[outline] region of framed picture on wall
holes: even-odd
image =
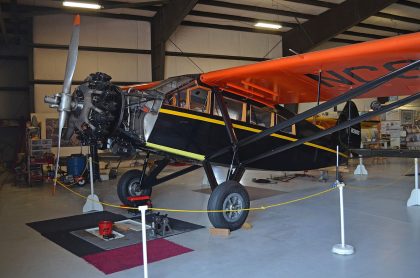
[[[57,148],[58,144],[58,119],[54,118],[47,118],[45,121],[46,135],[46,139],[52,139],[52,146]],[[66,140],[62,139],[61,143],[62,147],[80,146],[80,142],[77,138],[76,134],[73,134],[69,140]],[[66,130],[66,128],[63,129],[63,134],[65,134]]]
[[[410,125],[414,124],[414,111],[412,110],[401,110],[401,125]]]

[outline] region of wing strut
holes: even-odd
[[[237,151],[238,151],[237,145],[238,141],[237,137],[230,118],[223,96],[220,92],[221,91],[215,91],[214,95],[215,95],[217,103],[218,106],[221,112],[230,141],[232,148],[233,154],[231,163],[227,176],[227,180],[229,180],[233,172],[233,166],[235,162],[235,160],[239,160]]]
[[[230,149],[233,152],[231,164],[227,175],[226,180],[234,180],[239,182],[243,175],[245,170],[239,160],[238,154],[238,150],[237,146],[238,140],[224,100],[223,96],[219,90],[213,89],[214,94],[219,109],[222,115],[229,138],[231,146]],[[216,178],[210,161],[206,159],[203,162],[203,167],[207,176],[212,191],[219,185]],[[237,164],[235,168],[234,167],[235,161]]]
[[[391,72],[381,77],[366,83],[339,96],[329,101],[323,103],[280,123],[259,133],[238,141],[237,146],[238,148],[242,147],[266,137],[283,129],[306,119],[346,101],[358,97],[399,76],[411,70],[418,68],[420,65],[420,59],[401,68]],[[228,146],[216,152],[207,159],[211,160],[227,153],[231,150],[231,146]]]
[[[392,103],[388,105],[384,106],[378,110],[366,113],[356,118],[352,119],[328,129],[319,132],[311,136],[304,138],[298,140],[264,153],[247,160],[242,163],[246,165],[259,160],[276,154],[287,150],[305,143],[311,141],[318,139],[326,135],[352,126],[363,121],[383,113],[387,112],[404,105],[409,103],[419,98],[420,98],[420,91],[415,94],[410,96]]]

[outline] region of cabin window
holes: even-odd
[[[203,112],[208,112],[209,95],[209,91],[203,88],[199,87],[194,89],[190,90],[190,109],[194,111]]]
[[[181,108],[187,108],[187,94],[185,90],[184,91],[180,91],[166,96],[164,103],[164,104],[173,106]]]
[[[234,120],[243,121],[244,121],[245,116],[244,109],[245,105],[243,102],[224,97],[224,101],[227,108],[230,119]],[[222,116],[222,115],[217,104],[215,102],[214,115]]]
[[[182,91],[176,94],[176,106],[180,108],[187,108],[187,95],[186,91]]]
[[[250,111],[250,122],[251,124],[255,124],[266,128],[270,127],[271,119],[271,112],[257,107],[252,105],[251,104]]]

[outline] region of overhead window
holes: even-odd
[[[228,111],[229,117],[233,120],[235,120],[244,121],[245,119],[244,109],[245,105],[243,102],[224,97],[224,101]],[[217,104],[215,104],[214,114],[219,116],[223,116],[222,115],[219,108]]]
[[[271,119],[271,112],[257,107],[252,105],[251,104],[250,110],[251,114],[250,115],[250,122],[251,124],[255,124],[266,128],[270,127]]]

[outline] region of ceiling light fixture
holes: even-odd
[[[68,7],[80,8],[93,9],[100,9],[102,8],[101,5],[100,5],[96,3],[78,2],[68,1],[63,1],[63,6]]]
[[[278,29],[282,28],[282,25],[278,24],[262,22],[258,22],[253,26],[257,27],[273,29],[279,30]]]

